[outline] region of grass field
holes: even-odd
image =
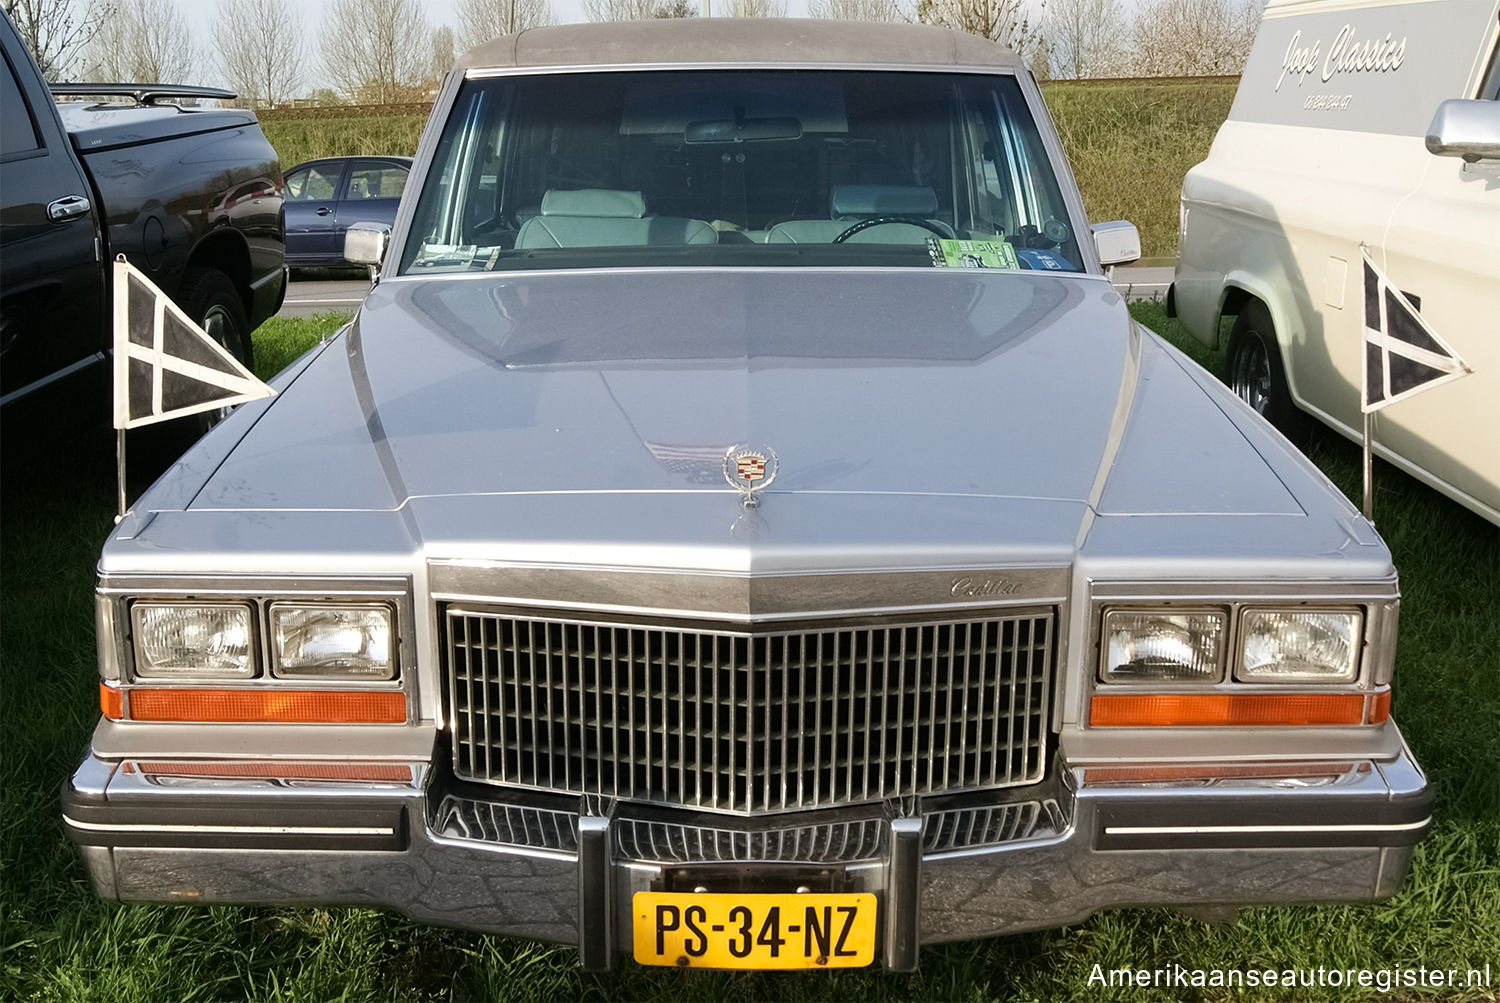
[[[1130,219],[1141,231],[1143,254],[1148,257],[1171,257],[1176,255],[1179,195],[1183,174],[1206,156],[1214,135],[1227,114],[1238,78],[1219,77],[1188,80],[1179,79],[1045,83],[1043,90],[1066,149],[1091,221]],[[263,128],[285,168],[318,157],[342,155],[413,155],[425,120],[425,105],[393,107],[287,109],[261,113]]]
[[[1417,852],[1412,877],[1391,903],[1363,906],[1246,909],[1234,925],[1210,926],[1161,909],[1108,912],[1066,929],[924,950],[918,974],[889,976],[870,972],[736,975],[647,970],[629,965],[600,978],[577,973],[572,950],[417,925],[394,915],[359,909],[118,906],[96,900],[59,822],[57,791],[84,747],[97,715],[92,593],[94,563],[114,512],[111,437],[101,431],[22,464],[7,454],[0,528],[0,671],[3,756],[0,760],[0,1000],[90,1000],[108,1003],[208,1000],[683,1000],[740,998],[792,1000],[1257,1000],[1497,999],[1500,988],[1382,995],[1373,990],[1105,990],[1088,982],[1093,968],[1188,966],[1242,968],[1425,966],[1462,969],[1491,965],[1500,983],[1500,734],[1500,537],[1492,527],[1382,464],[1377,469],[1377,518],[1402,573],[1403,601],[1394,711],[1436,789],[1435,828]],[[257,331],[258,368],[267,376],[340,322],[332,315],[306,321],[274,320]],[[1321,432],[1308,443],[1311,455],[1347,494],[1358,489],[1358,452],[1340,438]],[[1136,315],[1192,349],[1156,304],[1143,304]]]

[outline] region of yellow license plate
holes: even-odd
[[[867,966],[873,961],[876,932],[876,897],[872,894],[731,894],[638,892],[633,897],[635,961],[644,965],[733,969],[807,969]]]

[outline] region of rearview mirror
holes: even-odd
[[[1500,102],[1489,100],[1448,99],[1440,104],[1427,132],[1425,144],[1429,152],[1438,156],[1457,156],[1470,164],[1483,159],[1500,159]]]
[[[794,117],[766,117],[697,121],[688,123],[684,130],[684,142],[690,144],[727,143],[776,140],[786,141],[799,139],[802,135],[801,121]]]
[[[1108,266],[1127,263],[1138,260],[1141,256],[1139,233],[1135,225],[1130,222],[1121,220],[1090,224],[1101,265]]]
[[[345,234],[343,255],[346,262],[353,264],[363,264],[369,266],[371,280],[375,281],[387,249],[391,232],[390,227],[383,224],[364,222],[351,224]]]

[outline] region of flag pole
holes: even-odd
[[[1366,411],[1363,416],[1363,516],[1373,524],[1372,448],[1372,421],[1373,413]]]
[[[116,524],[122,521],[126,510],[126,429],[117,429],[117,515],[115,519]]]

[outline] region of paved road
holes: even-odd
[[[336,280],[316,279],[302,279],[293,281],[279,316],[304,317],[327,311],[354,311],[370,285],[363,279],[340,279]],[[1172,267],[1122,267],[1115,270],[1114,283],[1119,290],[1132,300],[1164,297],[1174,274]]]
[[[305,317],[329,311],[353,312],[369,288],[369,283],[366,279],[306,280],[293,279],[278,317]]]

